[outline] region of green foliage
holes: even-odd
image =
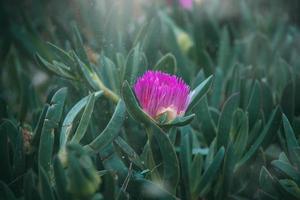
[[[214,0],[194,1],[192,9],[183,9],[176,0],[171,5],[163,1],[153,1],[153,5],[143,1],[126,0],[117,2],[106,0],[88,2],[76,0],[69,4],[56,0],[50,2],[33,0],[29,3],[24,0],[25,6],[21,4],[14,8],[10,3],[0,3],[0,23],[5,30],[0,39],[0,46],[5,52],[0,54],[0,161],[0,199],[47,199],[51,200],[80,199],[205,199],[209,200],[238,199],[300,199],[300,148],[299,143],[300,117],[299,37],[300,33],[299,26],[289,19],[289,8],[284,1],[264,2],[257,0]],[[190,102],[185,116],[178,116],[169,122],[165,114],[154,120],[142,109],[133,90],[133,83],[148,70],[158,70],[179,76],[191,87]],[[16,15],[21,10],[23,15]]]

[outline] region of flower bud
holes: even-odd
[[[83,199],[91,197],[97,190],[101,181],[101,180],[93,164],[91,159],[81,146],[77,144],[71,144],[67,145],[65,153],[61,153],[60,160],[65,161],[64,159],[67,158],[67,166],[66,170],[67,178],[67,189],[75,198],[79,198]]]
[[[148,114],[154,119],[156,120],[162,116],[166,116],[168,122],[174,120],[178,116],[183,116],[186,110],[190,100],[189,95],[190,91],[188,86],[184,82],[183,80],[173,75],[158,71],[147,71],[144,75],[137,80],[134,86],[134,90],[138,100],[143,110]]]

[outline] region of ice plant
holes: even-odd
[[[190,100],[190,90],[188,85],[180,78],[174,75],[172,75],[159,71],[147,71],[144,75],[138,78],[134,86],[134,91],[142,109],[154,119],[158,119],[162,115],[166,114],[168,122],[174,119],[178,116],[182,116],[184,115]]]

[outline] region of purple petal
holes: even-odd
[[[184,82],[181,78],[176,77],[175,75],[171,75],[163,72],[157,71],[147,71],[144,75],[138,78],[133,88],[140,104],[144,111],[148,113],[151,117],[156,118],[160,114],[165,111],[175,112],[175,116],[182,116],[185,112],[187,108],[189,101],[189,96],[190,90],[188,86]]]
[[[192,9],[193,4],[193,0],[180,0],[180,4],[183,8],[188,9]]]

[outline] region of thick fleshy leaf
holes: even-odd
[[[295,85],[293,81],[292,80],[289,84],[288,83],[284,89],[281,99],[281,103],[282,111],[288,119],[289,121],[293,122],[295,109]]]
[[[193,194],[193,198],[197,199],[196,198],[203,195],[204,188],[214,180],[217,175],[218,170],[219,171],[224,157],[225,151],[224,147],[221,147],[215,156],[213,160],[206,170],[205,171],[198,184],[193,188],[192,189]]]
[[[67,181],[66,177],[65,170],[57,156],[54,160],[53,165],[55,180],[55,188],[57,195],[58,193],[59,198],[63,200],[64,199],[69,199],[70,197],[67,191]]]
[[[36,55],[37,59],[41,65],[45,66],[48,70],[57,75],[62,76],[65,78],[70,79],[75,79],[75,77],[74,77],[66,66],[64,66],[64,64],[54,60],[52,63],[48,62],[48,61],[38,54]]]
[[[39,179],[40,189],[41,199],[44,200],[55,200],[52,188],[51,187],[50,181],[48,177],[46,172],[45,172],[43,168],[40,167],[39,170]]]
[[[179,179],[179,165],[176,153],[174,147],[171,142],[169,138],[165,132],[155,124],[152,124],[151,128],[152,132],[153,135],[159,147],[162,158],[163,170],[163,179],[166,185],[170,188],[172,192],[176,192],[176,187],[178,183]]]
[[[293,181],[288,179],[282,179],[284,180],[279,180],[279,183],[282,188],[289,194],[293,196],[292,197],[287,197],[287,199],[291,199],[293,197],[296,199],[299,199],[300,197],[300,189],[298,185]]]
[[[180,130],[181,134],[180,149],[180,156],[179,154],[180,161],[180,165],[182,181],[183,188],[186,199],[191,199],[191,189],[190,191],[191,186],[190,185],[191,177],[193,177],[193,171],[189,171],[191,170],[192,158],[192,154],[191,139],[192,133],[191,128],[187,126],[188,127],[182,127]],[[195,170],[200,171],[200,167]]]
[[[222,31],[220,41],[220,45],[218,53],[218,61],[217,59],[218,66],[222,67],[224,70],[224,72],[228,71],[231,63],[231,58],[232,54],[230,42],[229,32],[227,28],[228,27],[224,27]]]
[[[130,147],[131,146],[119,136],[115,139],[114,143],[115,142],[129,158],[130,161],[132,162],[141,169],[144,170],[145,168],[145,167],[138,154],[134,151],[135,150]]]
[[[203,133],[208,144],[210,144],[216,135],[216,126],[209,110],[207,99],[207,97],[203,97],[198,104],[194,107],[193,111],[196,115],[196,118],[197,122],[201,124],[201,129]]]
[[[161,127],[171,127],[175,126],[176,127],[180,126],[184,126],[191,123],[195,116],[195,114],[191,114],[191,115],[180,117],[176,117],[173,121],[166,123],[160,124]]]
[[[223,69],[219,67],[217,67],[215,71],[214,77],[214,84],[211,96],[211,103],[210,105],[217,108],[221,105],[222,102],[221,102],[223,94],[222,93],[224,86],[223,84],[224,78],[225,77]]]
[[[160,59],[156,64],[153,69],[153,70],[157,70],[165,72],[171,74],[175,74],[177,70],[177,64],[176,59],[173,54],[169,53],[160,58]]]
[[[78,67],[83,76],[85,81],[90,85],[90,87],[97,91],[97,90],[101,90],[100,85],[103,84],[101,81],[99,85],[99,80],[100,80],[96,73],[86,64],[80,60],[80,59],[75,53],[74,56]]]
[[[300,173],[292,166],[288,163],[280,160],[276,160],[271,163],[271,164],[291,178],[299,185],[300,185]]]
[[[100,66],[99,74],[98,74],[101,78],[102,81],[103,79],[104,84],[113,91],[114,91],[119,94],[120,93],[121,83],[122,83],[121,80],[120,69],[117,68],[113,61],[103,55],[101,55],[100,64],[101,68]],[[98,68],[94,67],[96,68],[95,70]]]
[[[299,145],[299,144],[296,138],[293,130],[290,123],[289,122],[288,118],[283,113],[283,117],[282,115],[284,129],[286,141],[288,149],[290,155],[293,155],[293,149],[300,146]]]
[[[45,104],[41,113],[40,114],[37,124],[35,128],[32,140],[32,144],[35,146],[38,146],[40,139],[40,138],[42,131],[43,125],[49,106],[48,104]]]
[[[138,76],[142,75],[142,73],[146,71],[147,67],[147,61],[145,55],[141,50],[141,48],[139,44],[130,51],[126,60],[125,70],[123,76],[123,81],[127,80],[130,84],[133,84]]]
[[[128,82],[126,80],[123,84],[122,90],[122,94],[124,101],[126,105],[126,108],[128,112],[131,116],[133,118],[136,120],[141,122],[147,124],[151,121],[154,122],[152,118],[146,113],[142,110],[138,103],[133,91],[132,90]]]
[[[60,134],[60,145],[61,147],[66,145],[66,144],[69,139],[75,118],[76,118],[86,105],[88,102],[89,96],[86,96],[76,103],[67,114],[63,122]],[[101,91],[99,91],[94,94],[96,98],[100,97],[104,93]]]
[[[275,185],[276,183],[274,179],[268,170],[263,166],[261,169],[259,178],[259,182],[260,186],[265,192],[276,195],[277,192],[276,189]]]
[[[49,105],[44,121],[40,139],[40,144],[38,154],[39,167],[44,170],[48,174],[51,166],[54,141],[54,132],[57,127],[58,127],[62,114],[66,97],[67,93],[67,88],[61,88],[54,94]]]
[[[123,122],[125,118],[125,112],[126,108],[124,102],[121,100],[120,100],[117,105],[114,113],[108,124],[102,132],[91,142],[87,145],[85,147],[90,150],[93,150],[94,152],[98,152],[102,149],[104,148],[112,142],[118,135],[123,124]]]
[[[253,87],[252,91],[247,107],[247,109],[249,117],[249,124],[251,128],[257,120],[257,118],[259,114],[261,107],[261,96],[259,83],[256,81]]]
[[[248,117],[244,112],[240,119],[240,126],[237,133],[234,144],[234,153],[236,158],[239,159],[243,154],[247,146],[248,138],[248,132],[249,126],[248,121]]]
[[[58,59],[59,60],[66,64],[71,66],[74,62],[74,57],[73,59],[72,54],[62,49],[54,44],[53,44],[49,42],[47,42],[49,49]]]
[[[236,167],[237,168],[244,164],[245,163],[255,154],[258,149],[262,144],[266,138],[271,137],[268,135],[272,134],[277,131],[277,129],[279,125],[278,121],[280,120],[280,113],[279,108],[276,108],[272,113],[272,114],[268,122],[264,128],[261,133],[255,141],[253,145],[251,145],[250,149],[247,151],[243,157],[239,162]]]
[[[79,54],[79,58],[85,63],[88,64],[89,62],[87,54],[86,54],[82,38],[79,30],[76,24],[74,22],[72,25],[73,33],[75,37],[74,41],[75,51],[78,56]]]
[[[96,98],[94,94],[91,94],[88,99],[84,110],[82,115],[78,126],[74,135],[71,140],[71,142],[75,142],[79,143],[81,139],[82,139],[84,135],[87,130],[92,113],[94,109],[95,100]]]
[[[0,189],[1,199],[4,198],[2,199],[13,200],[17,200],[17,199],[14,194],[8,186],[1,180],[0,183]]]
[[[219,148],[222,146],[227,146],[229,138],[229,134],[233,116],[233,114],[238,105],[239,101],[239,94],[233,94],[224,104],[220,118],[219,117],[217,136],[217,147]]]
[[[157,199],[172,200],[176,200],[177,198],[160,186],[148,180],[144,179],[134,179],[129,182],[128,189],[131,195],[137,199],[146,199],[153,200]]]
[[[23,184],[24,190],[24,194],[25,200],[38,199],[39,199],[39,195],[37,189],[37,180],[36,176],[32,170],[30,170],[25,174]]]
[[[191,93],[190,102],[187,111],[191,110],[200,100],[209,90],[212,84],[213,78],[213,76],[211,75],[195,88]]]

